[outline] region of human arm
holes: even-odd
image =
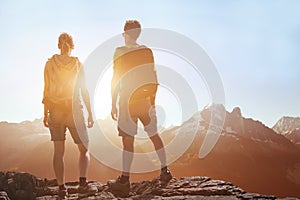
[[[111,82],[111,95],[112,105],[111,112],[111,116],[113,120],[117,120],[118,116],[118,110],[116,105],[119,92],[120,88],[119,77],[120,79],[120,58],[119,51],[117,48],[114,55],[114,58],[113,75]]]
[[[49,127],[48,120],[48,112],[49,110],[46,104],[44,104],[44,115],[43,122],[44,126],[48,128]]]
[[[148,59],[150,59],[146,62],[148,62],[150,71],[148,72],[148,76],[150,76],[152,80],[150,81],[153,83],[149,84],[148,89],[150,100],[151,105],[154,106],[155,106],[156,92],[157,94],[158,84],[157,72],[155,68],[155,63],[153,53],[151,49],[149,48],[147,48],[148,54]]]
[[[88,112],[88,126],[86,127],[91,128],[92,128],[94,123],[93,116],[91,110],[90,102],[90,98],[88,90],[85,88],[81,90],[83,99],[84,102]]]
[[[49,109],[47,103],[47,99],[49,91],[49,76],[48,71],[49,65],[48,67],[48,62],[47,62],[44,69],[44,86],[43,99],[42,103],[44,104],[44,115],[43,122],[45,127],[49,127],[48,121],[48,117]]]
[[[111,116],[113,120],[117,120],[118,116],[118,112],[116,104],[118,95],[119,87],[118,81],[117,79],[118,77],[116,73],[114,71],[113,77],[111,83],[111,95],[112,101]]]
[[[85,79],[85,75],[83,67],[81,67],[79,74],[80,87],[82,98],[86,107],[88,114],[88,128],[92,128],[94,123],[92,112],[91,110],[90,97],[89,93],[86,86]]]

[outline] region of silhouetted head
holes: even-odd
[[[69,55],[74,48],[74,44],[73,41],[72,36],[67,33],[63,33],[61,34],[60,35],[58,41],[58,47],[61,51],[61,54],[65,54]]]
[[[132,41],[133,40],[136,41],[139,36],[141,32],[141,24],[136,20],[127,20],[124,26],[124,33],[125,35],[124,36],[126,41],[126,35],[128,35]]]

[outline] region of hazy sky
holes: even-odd
[[[69,32],[75,40],[75,49],[72,53],[84,61],[95,48],[112,36],[120,33],[126,19],[137,19],[142,22],[143,27],[169,29],[185,35],[193,40],[203,47],[215,63],[223,82],[226,98],[226,108],[230,110],[239,105],[244,116],[253,118],[261,121],[267,125],[272,126],[282,115],[295,116],[300,116],[300,11],[300,1],[283,0],[231,1],[198,1],[155,0],[150,1],[142,0],[79,1],[74,0],[70,1],[20,1],[0,0],[0,25],[1,29],[0,46],[0,74],[1,78],[0,121],[6,121],[17,122],[25,120],[31,120],[43,116],[43,107],[41,103],[43,87],[43,71],[45,62],[52,54],[57,53],[57,38],[61,32]]]

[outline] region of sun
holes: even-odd
[[[98,84],[97,84],[94,96],[94,107],[96,119],[104,119],[109,116],[110,116],[111,106],[111,81],[113,73],[113,67],[111,66],[107,68],[107,69],[98,80]]]

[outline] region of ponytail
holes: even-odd
[[[63,54],[67,54],[68,53],[70,49],[70,46],[67,42],[63,42],[65,43],[62,43],[61,48],[61,50]]]
[[[67,33],[62,33],[59,37],[58,46],[60,50],[61,48],[62,53],[66,53],[70,50],[74,49],[74,45],[73,41],[72,36]]]

